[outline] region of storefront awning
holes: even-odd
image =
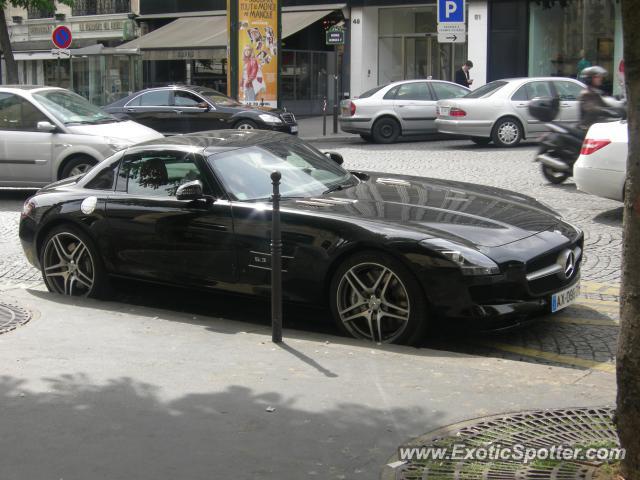
[[[169,49],[176,50],[222,48],[226,47],[227,41],[227,16],[208,16],[206,17],[187,17],[179,18],[168,24],[136,39],[121,45],[118,49],[159,50]],[[305,11],[283,12],[282,17],[282,39],[294,34],[331,13],[334,10],[315,10],[313,11]]]

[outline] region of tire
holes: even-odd
[[[360,134],[360,137],[366,142],[372,142],[373,140],[373,138],[371,134]]]
[[[338,328],[345,334],[354,338],[382,343],[393,343],[415,345],[422,341],[427,325],[427,314],[426,301],[419,283],[407,268],[392,256],[376,251],[365,251],[349,257],[339,266],[332,279],[330,286],[330,307]],[[405,318],[401,320],[388,315]],[[378,318],[382,328],[378,328]]]
[[[96,160],[91,157],[87,156],[77,156],[73,157],[66,161],[60,173],[58,180],[64,179],[72,176],[79,175],[85,173],[98,163]]]
[[[40,262],[43,279],[49,291],[68,296],[103,298],[107,296],[109,289],[108,280],[104,266],[93,241],[85,234],[76,227],[69,225],[60,225],[48,232],[42,244],[40,255]]]
[[[520,122],[516,119],[511,117],[506,117],[498,120],[493,129],[492,134],[492,139],[495,145],[501,147],[513,147],[519,144],[523,136],[523,128]]]
[[[373,139],[376,143],[387,144],[396,142],[401,133],[401,129],[399,124],[395,119],[388,117],[384,117],[375,122],[372,129],[372,135]]]
[[[558,171],[546,165],[541,165],[541,170],[543,175],[550,183],[555,184],[561,184],[571,176],[568,172]]]
[[[483,146],[488,145],[492,140],[491,138],[483,137],[472,137],[471,139],[473,143]]]
[[[235,124],[235,128],[237,129],[244,130],[251,130],[258,129],[258,125],[253,121],[251,120],[241,120]]]

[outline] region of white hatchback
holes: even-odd
[[[34,86],[9,86],[0,88],[0,187],[35,188],[44,186],[54,181],[83,173],[99,162],[117,151],[136,143],[164,137],[163,135],[149,128],[132,121],[122,121],[103,111],[75,93],[61,88]]]
[[[597,123],[591,126],[583,143],[580,156],[574,166],[573,176],[579,190],[601,197],[619,201],[623,200],[625,183],[628,147],[628,129],[626,121],[615,121],[617,122]]]

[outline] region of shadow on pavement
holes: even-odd
[[[114,378],[98,383],[82,372],[41,379],[40,391],[31,391],[23,380],[10,376],[0,376],[0,424],[4,433],[0,438],[3,460],[0,464],[0,479],[125,479],[150,480],[173,478],[196,480],[277,478],[297,480],[311,475],[317,478],[377,478],[383,464],[401,443],[411,436],[437,427],[440,412],[386,406],[375,408],[346,401],[336,403],[336,407],[323,409],[320,402],[306,410],[296,405],[298,399],[276,391],[257,392],[245,386],[231,384],[223,390],[192,393],[180,382],[157,386],[128,377]],[[166,386],[170,389],[169,395],[177,390],[180,397],[167,399]]]
[[[624,210],[623,206],[603,212],[599,214],[594,217],[594,221],[598,223],[610,226],[622,226]]]

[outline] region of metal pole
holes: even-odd
[[[327,98],[325,95],[323,102],[323,136],[326,136],[326,126],[327,128],[326,121],[327,101]]]
[[[338,72],[338,50],[336,45],[334,48],[335,61],[334,82],[334,93],[333,116],[333,133],[336,134],[338,133]]]
[[[272,204],[272,227],[271,250],[271,305],[272,327],[272,342],[277,343],[282,343],[282,274],[281,263],[282,247],[280,223],[280,194],[279,187],[281,178],[281,174],[278,170],[271,173],[271,178],[273,187]]]

